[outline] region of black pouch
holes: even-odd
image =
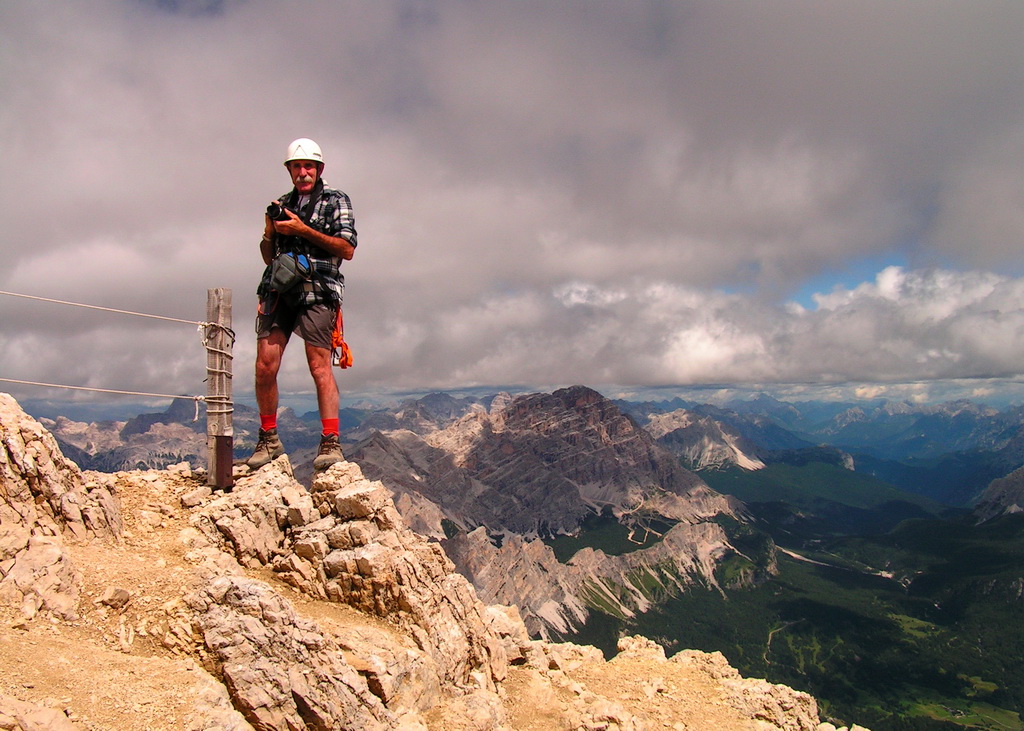
[[[271,277],[270,284],[272,289],[279,293],[286,293],[299,284],[310,279],[311,271],[310,263],[306,255],[292,252],[283,252],[274,259],[271,265]]]

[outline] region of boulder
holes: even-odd
[[[37,421],[25,413],[11,396],[0,392],[0,597],[6,603],[20,606],[23,614],[30,618],[40,611],[47,611],[66,619],[75,619],[81,592],[81,575],[64,551],[64,541],[89,540],[98,537],[118,539],[123,529],[119,505],[111,481],[86,481],[78,467],[62,454],[53,436]]]
[[[196,623],[236,706],[253,727],[261,729],[318,729],[341,728],[365,731],[380,731],[394,726],[394,717],[370,690],[364,678],[346,662],[339,646],[314,623],[297,615],[289,604],[265,584],[242,577],[218,577],[188,599],[188,604],[196,613]]]

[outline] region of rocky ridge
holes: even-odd
[[[683,409],[664,414],[651,415],[646,428],[660,443],[697,470],[732,465],[748,470],[764,469],[765,463],[757,457],[757,447],[727,425],[710,417],[693,414]]]
[[[975,507],[974,512],[980,523],[1001,516],[1024,512],[1024,467],[1020,467],[1004,477],[996,479],[990,483],[980,497]]]
[[[578,386],[546,394],[494,398],[488,411],[482,404],[438,400],[430,410],[426,404],[411,404],[400,412],[396,430],[373,433],[349,453],[369,477],[384,480],[404,518],[419,531],[440,540],[450,558],[485,601],[518,606],[532,635],[546,638],[580,628],[593,607],[624,618],[649,609],[652,595],[675,595],[695,586],[719,588],[715,569],[724,558],[738,555],[716,517],[740,518],[742,505],[711,490],[698,476],[687,470],[646,431],[595,390]],[[630,551],[621,556],[586,548],[563,565],[539,536],[579,533],[585,522],[597,515],[619,523],[629,532]],[[754,567],[748,577],[771,566]]]
[[[626,521],[654,513],[669,519],[692,522],[737,510],[737,503],[710,490],[698,476],[684,468],[645,431],[597,392],[580,385],[547,394],[532,394],[511,399],[496,397],[489,411],[479,406],[442,428],[420,433],[405,429],[375,433],[351,450],[351,456],[372,479],[385,479],[392,490],[409,495],[413,502],[424,498],[438,507],[443,518],[468,531],[484,525],[491,533],[505,531],[528,537],[575,532],[587,516],[607,509]],[[429,526],[437,536],[443,534],[441,525]]]
[[[527,627],[534,636],[550,637],[551,630],[564,635],[573,632],[587,620],[590,606],[600,606],[606,613],[621,617],[631,617],[652,607],[652,593],[662,596],[676,595],[694,587],[721,589],[716,578],[716,568],[724,557],[736,554],[721,526],[711,521],[694,524],[681,523],[671,528],[650,548],[614,556],[592,548],[582,548],[566,564],[559,561],[550,547],[538,540],[527,540],[515,535],[506,536],[499,547],[493,544],[482,527],[444,541],[445,550],[460,572],[471,580],[481,598],[488,602],[513,605],[519,609]]]
[[[334,465],[307,490],[294,480],[286,457],[238,480],[232,493],[212,493],[185,463],[169,469],[114,473],[82,472],[60,453],[52,436],[5,395],[0,393],[0,657],[0,729],[324,729],[731,729],[822,729],[813,698],[785,687],[740,678],[720,656],[683,652],[669,660],[648,640],[625,638],[620,655],[607,663],[594,648],[530,640],[516,610],[483,604],[436,544],[408,530],[382,484],[367,481],[353,463]]]
[[[62,451],[82,468],[108,472],[138,469],[161,469],[184,461],[197,468],[206,463],[206,446],[205,404],[182,398],[172,401],[166,411],[140,414],[124,421],[76,422],[62,416],[52,419],[43,418],[39,420],[56,439]],[[313,424],[303,420],[291,408],[283,408],[278,415],[280,426],[288,435],[290,452],[294,458],[299,454],[311,461],[319,441],[319,421]],[[258,415],[254,409],[243,404],[234,404],[233,423],[236,450],[244,452],[255,446],[259,424]],[[304,466],[296,462],[296,469]]]
[[[187,400],[174,400],[166,412],[161,414],[144,414],[125,421],[104,421],[87,424],[62,417],[40,420],[45,428],[56,437],[63,451],[80,466],[108,472],[120,469],[137,469],[160,468],[184,461],[197,465],[202,463],[206,449],[205,423],[198,420],[200,414],[196,405]]]

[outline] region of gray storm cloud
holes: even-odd
[[[201,320],[207,287],[231,287],[235,296],[237,393],[245,399],[254,347],[251,331],[263,207],[288,187],[281,160],[287,142],[302,135],[317,138],[327,155],[326,181],[352,195],[362,245],[347,270],[346,328],[357,366],[339,376],[343,390],[363,391],[499,384],[891,381],[1017,374],[1021,360],[1021,246],[1024,192],[1024,6],[1017,1],[947,4],[928,2],[533,2],[163,2],[136,0],[60,3],[6,3],[0,10],[0,126],[4,163],[0,289]],[[194,331],[0,298],[0,377],[177,393],[201,390],[201,354]],[[801,303],[788,303],[809,279],[869,257],[903,263]],[[283,388],[297,394],[312,388],[300,356],[286,360]]]

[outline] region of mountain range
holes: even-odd
[[[613,653],[618,635],[636,629],[662,643],[722,651],[740,667],[810,689],[839,712],[873,718],[872,728],[989,728],[960,722],[999,709],[1000,727],[1011,727],[1024,701],[1024,676],[1011,668],[994,677],[988,670],[1023,649],[1024,572],[1018,563],[1024,486],[1024,434],[1021,409],[1000,411],[966,401],[946,404],[782,402],[768,396],[716,405],[675,400],[641,403],[610,400],[590,388],[575,386],[549,394],[495,395],[477,399],[434,394],[385,409],[348,410],[343,414],[345,453],[371,479],[387,485],[401,514],[414,530],[437,541],[486,602],[516,604],[533,636],[585,639]],[[90,468],[112,470],[199,460],[206,440],[192,410],[178,405],[161,415],[86,425],[59,419],[46,423],[71,458]],[[308,475],[319,427],[315,414],[300,416],[286,410],[278,418],[297,476]],[[254,412],[236,405],[235,434],[239,457],[250,450],[258,423]],[[888,665],[874,673],[888,678],[885,698],[859,670],[866,652],[876,656],[884,646]],[[923,656],[959,669],[952,680],[923,668],[911,677],[892,668],[919,667]],[[951,657],[942,654],[966,631],[988,639]],[[966,562],[962,555],[980,552],[988,558]]]
[[[259,731],[511,731],[679,728],[740,731],[836,731],[835,725],[821,722],[816,700],[805,692],[742,676],[718,654],[687,650],[668,657],[659,645],[642,637],[623,637],[617,657],[607,661],[595,647],[531,639],[514,607],[485,605],[436,543],[408,529],[382,483],[368,481],[354,462],[340,461],[305,485],[296,482],[288,456],[282,456],[255,472],[239,470],[231,490],[214,489],[184,461],[162,470],[82,471],[62,454],[52,435],[6,394],[0,393],[0,668],[0,728],[14,731],[69,731],[111,729]]]

